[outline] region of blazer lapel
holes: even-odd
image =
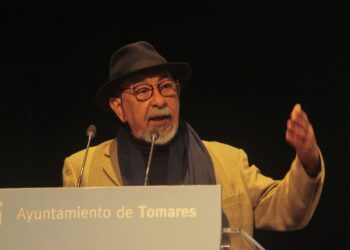
[[[112,141],[109,145],[109,147],[105,147],[104,151],[104,155],[106,160],[106,162],[103,166],[103,170],[104,172],[113,183],[117,186],[121,186],[123,185],[123,181],[121,175],[119,165],[117,158],[117,144],[116,140],[112,140]]]
[[[115,139],[113,139],[102,144],[98,147],[96,149],[90,165],[90,170],[88,176],[88,186],[122,186],[123,182],[119,168],[117,156],[117,143]]]

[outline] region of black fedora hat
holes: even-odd
[[[114,52],[110,61],[109,80],[99,88],[96,97],[96,102],[101,108],[106,109],[109,107],[109,98],[116,95],[121,83],[134,76],[152,71],[168,70],[172,76],[179,81],[182,87],[189,79],[191,72],[191,68],[189,64],[182,62],[169,62],[162,56],[155,49],[149,42],[143,41],[139,41],[125,45]]]

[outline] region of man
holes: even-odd
[[[231,228],[240,228],[252,235],[254,227],[276,230],[289,230],[301,228],[307,225],[318,203],[324,180],[324,164],[309,120],[299,104],[295,105],[287,124],[286,139],[296,150],[296,157],[284,179],[278,181],[262,175],[257,167],[249,165],[244,151],[222,143],[203,141],[189,125],[179,117],[180,104],[179,97],[182,88],[189,78],[191,69],[187,63],[168,62],[147,42],[141,41],[123,46],[113,54],[110,64],[110,80],[99,89],[96,99],[99,106],[112,109],[122,123],[118,128],[116,138],[91,148],[88,157],[81,186],[106,186],[143,185],[146,171],[145,167],[149,153],[152,134],[157,134],[156,145],[149,177],[149,185],[204,184],[222,184],[222,208]],[[63,186],[76,186],[84,153],[80,151],[65,159],[63,171]]]

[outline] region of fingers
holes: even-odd
[[[312,125],[309,123],[301,123],[297,121],[290,119],[287,122],[287,131],[296,135],[300,137],[306,137],[311,134],[313,134],[313,132]]]
[[[305,112],[301,108],[300,104],[296,104],[293,109],[290,118],[287,123],[286,138],[287,142],[293,146],[296,150],[298,156],[305,169],[310,176],[315,176],[319,171],[320,167],[319,163],[320,163],[317,143],[315,137],[313,128]]]
[[[304,144],[313,143],[314,143],[314,134],[313,129],[311,123],[310,123],[306,113],[302,110],[300,104],[296,104],[293,109],[290,119],[287,122],[286,140],[296,148],[299,148],[307,145]]]
[[[286,139],[288,143],[292,145],[296,149],[301,147],[305,140],[304,136],[301,136],[295,133],[291,130],[287,130],[286,133]]]
[[[288,143],[289,143],[297,149],[297,151],[301,148],[305,148],[307,147],[314,142],[313,137],[313,132],[301,131],[303,132],[298,131],[294,129],[287,129],[286,134],[286,139]]]
[[[295,122],[298,123],[299,123],[300,126],[308,126],[306,125],[310,124],[307,114],[303,111],[300,104],[296,104],[294,107],[292,113],[291,111],[291,115],[290,119]]]
[[[292,132],[293,131],[287,130],[286,135],[286,139],[288,142],[290,144],[295,148],[297,155],[305,170],[308,174],[309,176],[314,177],[319,173],[320,169],[320,161],[317,144],[313,135],[311,136],[310,134],[306,134],[306,136],[301,136]]]

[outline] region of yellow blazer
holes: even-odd
[[[253,235],[253,227],[282,231],[298,229],[306,226],[313,214],[319,200],[325,177],[324,163],[321,158],[322,170],[316,178],[309,178],[297,157],[294,160],[289,171],[282,180],[274,180],[261,174],[258,168],[253,165],[249,166],[247,156],[243,150],[221,143],[203,141],[212,159],[217,183],[222,186],[222,207],[228,219],[231,228],[240,228]],[[123,186],[123,181],[121,175],[117,158],[117,144],[115,138],[90,148],[85,167],[82,186]],[[66,158],[64,162],[63,172],[63,186],[68,187],[73,187],[77,184],[85,151],[82,150]]]

